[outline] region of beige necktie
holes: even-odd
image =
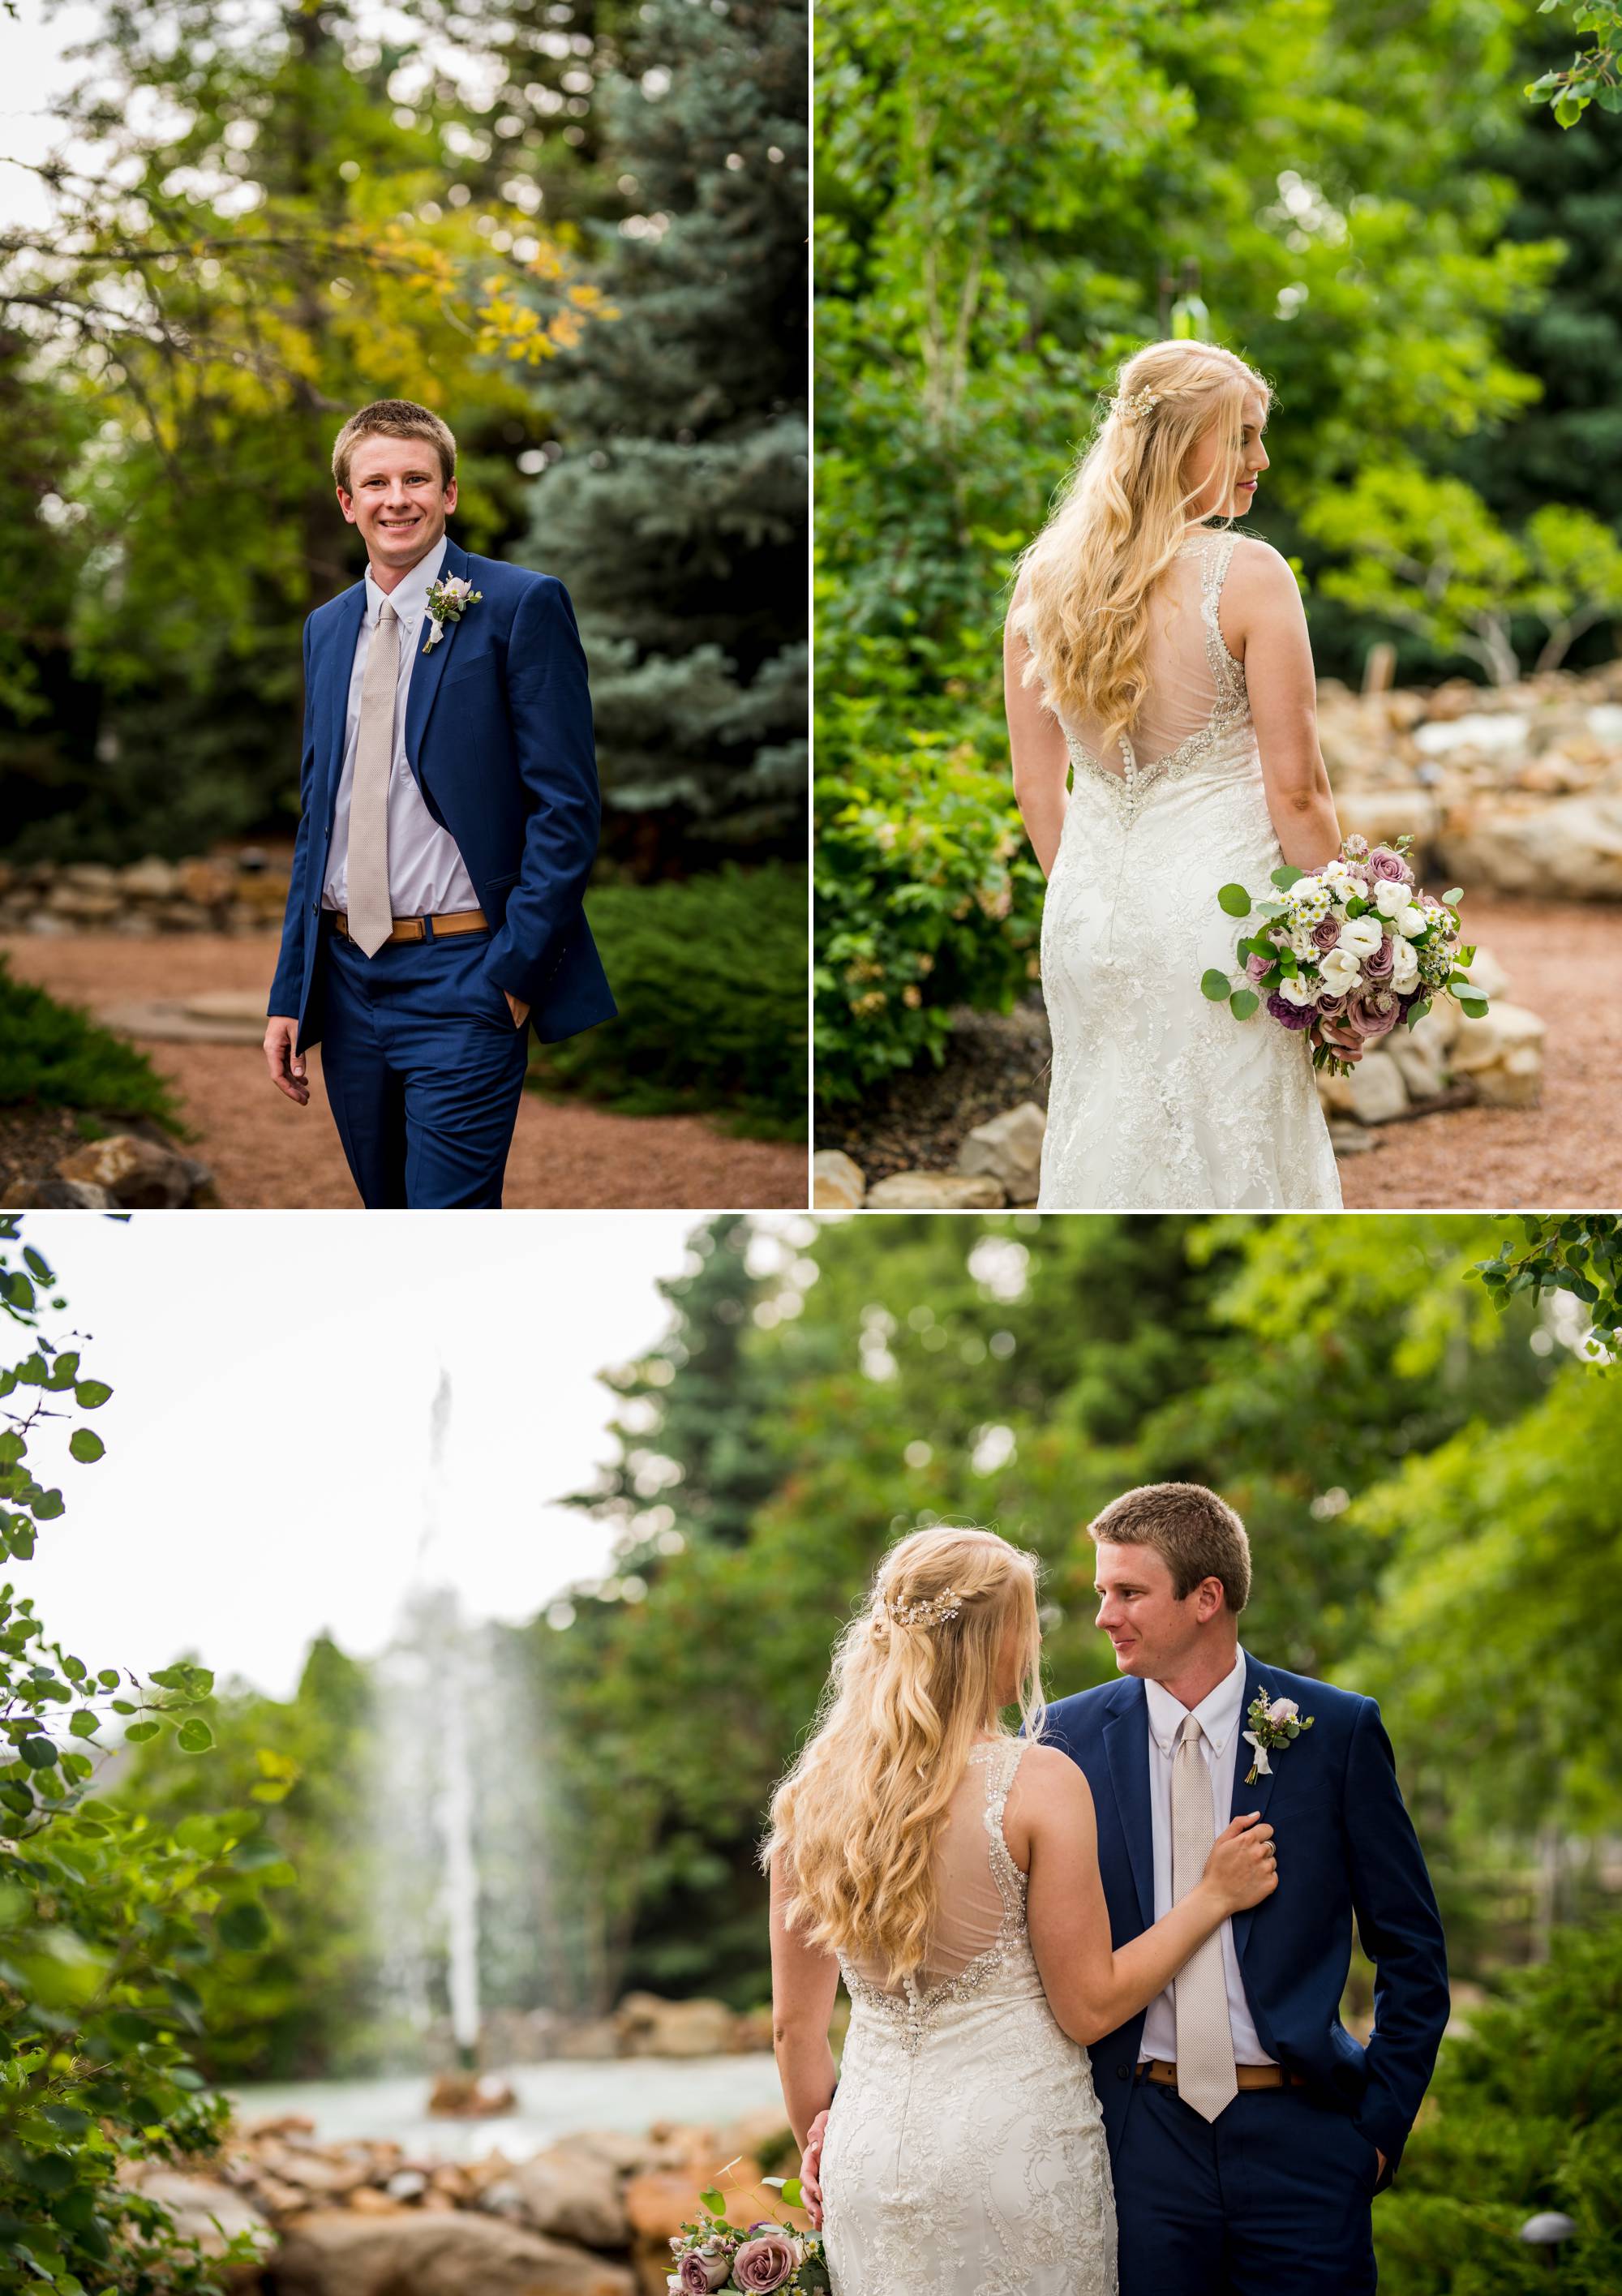
[[[1214,2121],[1238,2091],[1219,1929],[1201,1944],[1173,1980],[1179,2096],[1208,2121]],[[1215,1839],[1210,1774],[1200,1750],[1200,1726],[1192,1714],[1185,1716],[1174,1753],[1171,1789],[1172,1900],[1179,1903],[1199,1882]]]
[[[399,619],[389,600],[385,597],[371,639],[364,675],[355,769],[351,791],[346,871],[348,931],[355,943],[370,957],[389,937],[392,922],[388,857],[388,800],[394,746],[394,722],[399,655]]]

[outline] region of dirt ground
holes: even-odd
[[[561,1104],[524,1094],[504,1188],[506,1208],[804,1208],[807,1199],[807,1154],[794,1144],[733,1138],[697,1117],[625,1117],[579,1103]],[[352,1209],[359,1205],[320,1086],[318,1048],[310,1057],[312,1100],[301,1110],[274,1089],[258,1046],[160,1042],[143,1047],[176,1090],[193,1137],[186,1151],[210,1166],[225,1206],[262,1209]],[[136,1002],[267,987],[274,960],[274,938],[181,934],[148,939],[77,933],[60,937],[16,936],[0,941],[16,975],[95,1013]]]
[[[1379,1150],[1341,1160],[1342,1190],[1348,1209],[1596,1209],[1622,1205],[1622,909],[1600,904],[1515,902],[1470,895],[1462,911],[1470,938],[1497,958],[1510,981],[1506,1002],[1535,1011],[1546,1023],[1542,1104],[1526,1111],[1468,1108],[1380,1128]]]

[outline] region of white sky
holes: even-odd
[[[42,1327],[53,1341],[86,1332],[83,1369],[116,1390],[93,1420],[108,1456],[89,1467],[66,1457],[67,1423],[35,1431],[29,1461],[40,1481],[62,1488],[68,1513],[42,1528],[35,1561],[7,1570],[19,1594],[31,1594],[49,1635],[93,1668],[126,1664],[142,1675],[190,1651],[224,1680],[234,1671],[276,1697],[291,1693],[310,1638],[324,1628],[354,1656],[384,1646],[412,1584],[454,1585],[468,1616],[524,1621],[568,1582],[601,1574],[608,1546],[603,1528],[555,1505],[613,1454],[606,1429],[616,1400],[595,1375],[646,1350],[669,1323],[654,1280],[680,1271],[693,1213],[645,1212],[526,1214],[139,1214],[124,1225],[87,1214],[29,1214],[22,1229],[54,1267],[70,1307]],[[454,1387],[441,1497],[429,1489],[429,1412],[443,1365]],[[0,1327],[7,1363],[26,1351],[10,1322]],[[763,1221],[758,1251],[775,1261],[774,1223]]]
[[[101,9],[77,0],[46,16],[43,0],[20,0],[17,20],[0,12],[0,226],[38,226],[46,219],[49,207],[36,180],[13,161],[41,162],[61,140],[61,124],[52,117],[52,105],[83,76],[84,63],[65,62],[65,51],[83,40],[100,20]]]

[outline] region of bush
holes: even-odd
[[[606,887],[590,896],[587,909],[619,1011],[617,1021],[535,1053],[533,1073],[541,1085],[566,1084],[627,1114],[724,1111],[733,1128],[764,1137],[804,1138],[807,1128],[807,881],[805,870],[776,863],[751,870],[734,865],[683,882]]]
[[[817,786],[815,1070],[820,1095],[829,1103],[857,1100],[873,1085],[927,1057],[940,1064],[949,1030],[949,1008],[958,1003],[1007,1012],[1020,991],[1037,978],[1043,880],[1012,800],[1002,732],[987,712],[961,720],[952,731],[916,729],[887,739],[875,734],[876,706],[843,697],[825,705],[823,748],[841,761]]]
[[[96,1024],[86,1011],[57,1003],[45,991],[16,980],[0,956],[0,1106],[37,1102],[128,1117],[148,1117],[173,1130],[179,1130],[178,1109],[172,1095],[142,1052]]]
[[[1382,2296],[1535,2296],[1555,2278],[1566,2296],[1612,2296],[1622,2284],[1622,1919],[1613,1918],[1598,1930],[1557,1933],[1549,1963],[1511,1977],[1503,1998],[1470,2017],[1469,2030],[1445,2042],[1429,2103],[1404,2155],[1397,2187],[1374,2210]],[[1558,2275],[1551,2275],[1546,2254],[1519,2241],[1520,2229],[1532,2215],[1551,2210],[1570,2215],[1578,2229],[1560,2249]]]

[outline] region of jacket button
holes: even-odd
[[[1129,2075],[1129,2070],[1126,2064],[1123,2062],[1118,2064],[1116,2070],[1117,2079],[1123,2080],[1128,2079]]]

